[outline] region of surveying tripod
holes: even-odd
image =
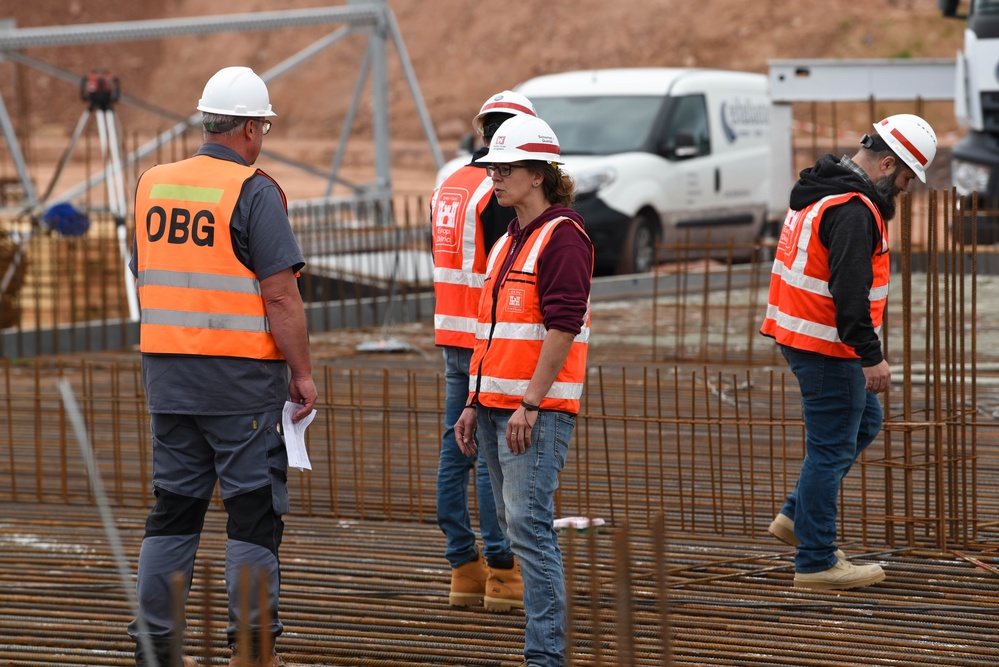
[[[121,160],[114,105],[120,98],[120,83],[118,77],[112,75],[105,70],[100,72],[93,70],[80,81],[80,97],[87,105],[78,122],[66,150],[61,157],[50,182],[40,201],[47,201],[65,165],[86,127],[91,116],[96,115],[98,132],[108,196],[108,206],[115,223],[120,253],[125,266],[125,280],[130,319],[138,320],[139,308],[133,279],[127,265],[130,257],[130,250],[127,245],[127,227],[126,223],[127,209],[124,185],[124,172]]]

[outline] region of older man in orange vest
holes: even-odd
[[[171,655],[175,635],[183,632],[182,612],[190,585],[203,522],[217,483],[227,513],[226,582],[229,595],[228,638],[232,654],[230,665],[280,667],[286,664],[270,644],[284,629],[277,612],[280,580],[278,552],[284,528],[282,515],[289,511],[287,480],[288,459],[282,432],[282,414],[288,399],[296,405],[295,421],[310,415],[316,400],[304,311],[295,276],[305,262],[289,223],[284,194],[275,181],[254,166],[274,115],[265,82],[248,67],[226,67],[209,79],[197,108],[202,112],[205,142],[193,158],[148,169],[139,179],[135,201],[136,237],[130,268],[137,277],[141,304],[140,345],[153,442],[153,483],[156,503],[147,520],[139,558],[137,587],[140,615],[127,629],[137,643],[136,664],[140,667],[150,662],[143,647],[151,645],[159,665],[196,665],[192,658]],[[242,569],[249,568],[264,591],[243,590],[238,586]],[[250,628],[249,655],[237,655],[237,627]],[[184,581],[183,598],[174,600],[176,574]]]
[[[841,591],[881,582],[886,575],[878,564],[855,565],[835,546],[838,493],[842,479],[880,431],[883,415],[878,395],[890,385],[890,368],[884,357],[880,340],[890,269],[887,221],[894,217],[896,197],[915,178],[926,180],[926,170],[936,154],[936,135],[926,121],[912,114],[893,115],[875,124],[875,133],[864,136],[854,157],[824,155],[812,169],[804,170],[791,193],[790,208],[782,229],[773,266],[767,311],[760,333],[774,338],[800,385],[806,434],[806,455],[796,487],[768,529],[776,537],[796,548],[794,586]]]

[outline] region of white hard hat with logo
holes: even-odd
[[[489,114],[494,113],[510,114],[514,116],[521,115],[537,116],[534,106],[526,96],[509,90],[505,90],[490,97],[482,106],[479,112],[472,120],[473,128],[479,136],[483,135],[484,130],[483,126],[485,117]]]
[[[931,126],[921,117],[911,114],[896,114],[888,117],[873,125],[876,131],[894,153],[908,165],[922,182],[926,183],[926,170],[935,157],[937,146],[937,138]]]
[[[242,117],[267,117],[276,116],[271,107],[268,91],[265,83],[251,68],[234,66],[224,68],[211,77],[206,84],[197,108],[201,112]]]
[[[525,160],[534,160],[562,164],[559,142],[551,127],[543,120],[534,116],[521,115],[512,117],[502,123],[491,141],[488,153],[477,160],[477,164],[500,163],[509,163]]]

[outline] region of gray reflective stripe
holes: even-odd
[[[463,270],[435,267],[433,271],[433,278],[435,282],[446,284],[462,285],[474,288],[481,288],[484,283],[485,278],[485,274],[467,272]]]
[[[215,330],[237,331],[267,333],[270,331],[268,318],[264,316],[254,316],[217,313],[210,313],[145,308],[141,309],[141,324],[160,325]]]
[[[768,305],[766,317],[775,320],[778,326],[789,331],[833,343],[842,343],[836,328],[793,317],[781,312],[775,305]]]
[[[791,286],[823,297],[832,298],[828,288],[828,282],[800,273],[794,269],[788,269],[780,260],[775,260],[772,271],[777,276],[785,283]],[[889,291],[889,284],[872,288],[869,293],[869,301],[873,302],[887,299]],[[795,260],[794,266],[797,267],[799,261]]]
[[[462,333],[475,334],[478,324],[475,318],[441,315],[435,314],[434,321],[435,329]]]
[[[495,263],[502,247],[504,247],[509,237],[509,233],[507,232],[497,240],[490,252],[487,263],[486,275],[489,275],[492,271]]]
[[[781,313],[776,306],[768,305],[766,317],[776,321],[779,326],[787,330],[830,342],[842,343],[835,328],[810,322]],[[876,334],[880,338],[883,326],[879,326],[874,329]]]
[[[795,255],[795,260],[791,268],[795,273],[803,275],[808,256],[807,250],[813,229],[812,223],[819,213],[820,204],[830,197],[827,197],[814,204],[806,216],[795,215],[790,218],[796,220],[801,219],[802,229],[798,242],[798,249]]]
[[[462,239],[462,270],[469,272],[473,270],[475,257],[477,224],[477,208],[480,201],[491,194],[493,188],[492,179],[486,176],[472,194],[466,210]]]
[[[150,285],[169,287],[199,289],[261,295],[259,282],[254,278],[202,273],[184,272],[153,269],[138,272],[138,287]]]
[[[531,380],[515,380],[505,379],[488,376],[478,376],[472,375],[470,379],[470,391],[475,391],[477,384],[481,393],[489,393],[513,396],[524,396]],[[568,400],[578,400],[582,397],[583,383],[577,383],[555,382],[546,394],[545,398]]]
[[[539,254],[544,243],[555,227],[563,220],[567,220],[569,218],[562,217],[558,217],[544,224],[535,239],[535,241],[528,254],[522,269],[523,273],[534,274],[535,268]]]
[[[804,271],[808,260],[807,248],[814,229],[814,223],[826,201],[843,196],[839,194],[825,197],[812,204],[805,215],[801,212],[789,211],[784,224],[800,222],[801,230],[793,263],[789,270],[781,261],[775,260],[772,272],[780,276],[784,282],[796,288],[826,297],[831,297],[828,287],[828,282],[805,275]],[[889,285],[872,287],[869,297],[869,301],[879,301],[887,298]],[[858,193],[859,198],[873,209],[875,207],[866,196]],[[882,235],[883,248],[888,248]]]
[[[493,340],[499,339],[516,340],[531,340],[540,341],[544,339],[548,331],[543,324],[529,324],[505,322],[498,322],[493,330]],[[590,330],[588,326],[582,326],[580,333],[573,338],[573,343],[587,343]],[[488,323],[478,323],[477,338],[487,339],[490,327]]]
[[[831,199],[841,197],[841,194],[827,196],[819,200],[810,206],[806,215],[802,216],[800,212],[789,212],[785,225],[792,220],[799,220],[802,227],[798,242],[798,251],[795,256],[795,261],[791,267],[797,274],[803,274],[808,255],[807,250],[811,236],[814,230],[813,223],[820,213],[825,203]],[[869,200],[861,194],[861,199],[870,204]]]
[[[828,283],[819,279],[808,276],[795,270],[799,262],[795,261],[795,268],[789,269],[780,260],[775,260],[773,268],[773,273],[777,275],[782,281],[791,286],[820,296],[831,298],[831,294],[828,288]]]

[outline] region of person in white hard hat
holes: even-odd
[[[468,401],[454,429],[459,448],[469,457],[480,450],[489,467],[498,516],[511,541],[523,575],[525,616],[524,665],[531,667],[559,667],[565,664],[566,592],[563,567],[554,520],[554,498],[560,470],[564,467],[585,381],[589,320],[589,299],[594,253],[581,216],[570,207],[574,189],[572,179],[557,166],[561,163],[558,139],[549,125],[539,118],[522,114],[505,121],[496,131],[487,154],[479,160],[487,166],[499,204],[513,207],[517,215],[489,255],[478,313],[477,338],[471,361]]]
[[[311,414],[318,395],[312,376],[305,316],[296,277],[305,262],[288,220],[285,196],[277,183],[254,165],[274,116],[265,82],[248,67],[226,67],[209,79],[197,108],[202,112],[204,143],[192,158],[148,169],[137,181],[135,245],[129,268],[137,278],[141,306],[140,335],[144,384],[151,420],[155,504],[147,519],[139,559],[137,589],[140,616],[127,629],[136,642],[136,665],[148,665],[147,645],[155,652],[159,665],[195,666],[193,658],[171,655],[174,640],[185,631],[182,619],[203,523],[217,482],[228,517],[225,577],[229,598],[228,640],[233,653],[230,664],[278,667],[286,664],[272,647],[283,628],[278,612],[280,574],[278,554],[289,504],[287,484],[288,459],[282,432],[282,411],[290,400],[296,422]],[[174,577],[179,573],[184,584],[182,600],[174,600]],[[241,572],[250,570],[251,589],[240,588]],[[237,628],[249,628],[249,642],[237,637]],[[238,649],[251,653],[237,658]]]
[[[468,391],[470,359],[475,342],[476,319],[488,252],[496,241],[506,232],[515,210],[498,203],[484,165],[475,162],[487,153],[491,138],[502,122],[516,115],[536,115],[532,103],[522,94],[506,90],[489,97],[471,122],[484,145],[474,153],[470,162],[446,178],[434,192],[431,200],[435,301],[435,343],[442,348],[445,368],[445,406],[442,442],[437,479],[437,521],[446,539],[445,557],[451,566],[450,605],[470,606],[482,603],[486,610],[504,612],[523,605],[523,582],[509,541],[498,522],[487,464],[461,452],[455,440],[453,428],[465,405]],[[468,506],[469,475],[474,470],[484,559],[480,558]]]
[[[810,169],[803,170],[790,195],[790,207],[779,238],[771,279],[767,311],[760,333],[774,338],[799,383],[806,434],[806,456],[795,488],[768,529],[771,534],[796,548],[794,586],[836,590],[857,588],[881,582],[886,575],[878,564],[852,564],[835,544],[838,495],[841,481],[881,429],[883,416],[878,394],[888,389],[892,377],[880,340],[888,290],[890,267],[887,222],[894,217],[897,196],[916,178],[925,183],[927,170],[936,155],[937,138],[929,123],[917,116],[899,113],[874,124],[874,132],[864,136],[854,157],[825,155]]]

